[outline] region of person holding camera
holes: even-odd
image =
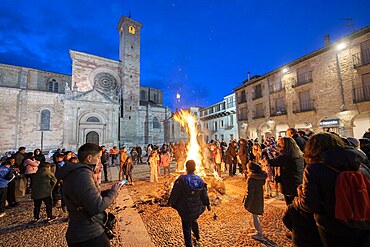
[[[177,210],[181,218],[183,231],[185,242],[186,247],[192,247],[192,240],[191,233],[193,232],[195,239],[195,245],[197,246],[200,239],[199,228],[197,220],[202,213],[204,213],[206,206],[209,212],[211,208],[207,190],[207,186],[202,178],[194,174],[196,169],[196,165],[194,160],[188,160],[186,163],[186,168],[187,174],[179,176],[175,182],[168,202],[170,206]]]
[[[107,215],[105,211],[114,201],[118,194],[119,184],[117,183],[112,186],[111,189],[101,192],[100,187],[94,175],[95,166],[100,165],[101,151],[98,145],[90,143],[86,143],[78,149],[78,158],[80,163],[75,164],[71,163],[67,163],[58,170],[56,175],[59,180],[63,180],[63,194],[69,215],[69,223],[66,235],[68,246],[96,246],[103,247],[110,246],[110,242],[105,228],[104,227],[104,222]]]

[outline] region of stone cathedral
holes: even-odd
[[[29,150],[41,147],[45,150],[61,147],[71,150],[77,150],[83,143],[90,142],[109,147],[116,146],[124,146],[131,147],[137,144],[144,145],[149,143],[160,144],[166,141],[178,141],[174,133],[180,133],[180,127],[172,121],[172,114],[169,109],[163,106],[163,92],[158,89],[140,86],[140,36],[142,24],[129,18],[122,16],[117,27],[119,35],[119,61],[112,60],[81,52],[70,50],[70,55],[72,62],[72,76],[5,64],[0,64],[0,123],[0,152],[26,146]]]

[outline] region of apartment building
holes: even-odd
[[[329,36],[325,36],[325,46],[261,76],[256,76],[244,81],[242,85],[234,89],[236,97],[239,132],[240,137],[257,138],[284,136],[287,128],[292,127],[299,129],[310,129],[315,132],[326,131],[335,132],[345,137],[353,136],[359,139],[370,126],[370,25],[341,39],[331,43]]]
[[[201,134],[204,141],[207,142],[212,141],[210,140],[224,141],[228,143],[232,140],[239,138],[238,131],[238,123],[236,119],[236,114],[235,93],[225,96],[223,100],[217,103],[205,108],[199,109],[200,113],[200,121],[198,127],[198,129]]]

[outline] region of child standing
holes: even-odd
[[[150,173],[150,182],[158,182],[158,172],[157,168],[159,159],[157,152],[157,150],[153,150],[150,155],[149,157]]]
[[[50,163],[45,162],[41,164],[37,172],[33,177],[33,185],[31,193],[31,197],[34,201],[34,218],[33,222],[35,223],[39,221],[39,215],[42,202],[45,202],[47,217],[47,221],[50,222],[56,218],[52,216],[52,196],[51,198],[53,188],[57,182],[57,180],[52,172],[50,168]]]
[[[127,160],[123,166],[123,170],[125,177],[126,175],[126,180],[128,181],[128,185],[134,185],[133,182],[132,178],[133,162],[131,158],[129,157],[128,156]]]
[[[258,163],[254,162],[249,162],[248,165],[247,193],[245,197],[244,206],[246,210],[253,214],[253,222],[254,226],[257,231],[257,234],[252,236],[252,238],[258,240],[263,240],[262,229],[260,222],[259,215],[263,215],[264,205],[263,186],[268,175],[263,171],[262,171],[261,167]]]
[[[160,158],[161,166],[163,167],[164,173],[164,177],[166,177],[166,170],[168,171],[168,175],[170,178],[170,155],[168,150],[166,151],[164,152],[166,153],[162,153]]]

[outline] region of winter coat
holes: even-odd
[[[52,195],[52,190],[56,184],[57,180],[52,172],[49,168],[44,167],[40,167],[33,177],[32,180],[33,186],[32,184],[31,198],[36,200],[39,199],[45,198]]]
[[[41,163],[37,160],[26,159],[23,163],[23,167],[25,168],[25,172],[23,172],[27,175],[28,174],[35,174],[37,172],[39,164]]]
[[[191,221],[196,220],[205,209],[205,207],[210,205],[210,203],[207,190],[207,186],[202,178],[194,174],[189,174],[185,175],[181,175],[175,182],[169,198],[169,204],[178,211],[181,218],[185,221]]]
[[[316,224],[313,214],[309,213],[303,211],[298,209],[294,204],[290,204],[285,211],[282,219],[284,224],[292,233],[292,241],[294,246],[305,247],[313,247],[311,246],[319,247],[323,246],[320,237]]]
[[[322,154],[319,158],[322,163],[310,163],[305,169],[303,183],[303,196],[295,199],[293,203],[301,210],[314,214],[315,220],[324,246],[370,246],[370,231],[354,229],[347,226],[340,222],[334,217],[335,211],[335,188],[337,173],[332,169],[324,165],[327,164],[339,171],[359,170],[360,163],[361,159],[358,151],[351,147],[340,147],[335,149],[329,150]]]
[[[15,160],[15,164],[17,168],[20,168],[22,166],[24,158],[24,154],[20,153],[21,152],[16,152],[14,156]]]
[[[249,152],[247,144],[241,144],[239,148],[238,153],[237,155],[239,156],[241,163],[243,167],[243,169],[244,169],[249,159]]]
[[[247,192],[244,200],[244,206],[246,210],[253,214],[262,215],[264,210],[264,197],[263,186],[267,177],[266,173],[262,171],[262,172],[258,173],[254,173],[248,174],[247,185]]]
[[[129,156],[127,152],[125,152],[121,151],[120,154],[120,165],[122,166],[126,161]]]
[[[231,144],[230,144],[227,149],[226,152],[226,158],[225,163],[228,164],[235,164],[237,163],[236,152],[235,147]]]
[[[3,165],[1,166],[0,167],[0,188],[6,188],[8,187],[8,183],[12,178],[14,176],[12,172],[12,168],[9,167],[9,168],[4,165]]]
[[[101,159],[101,164],[105,164],[104,165],[108,163],[109,155],[108,151],[104,151],[102,154]]]
[[[162,167],[167,167],[165,168],[169,167],[170,163],[170,158],[168,154],[162,154],[160,157],[160,162]]]
[[[103,224],[104,212],[112,203],[118,194],[118,190],[107,190],[103,198],[99,186],[94,176],[94,167],[89,165],[78,163],[79,164],[67,163],[59,169],[56,175],[58,180],[63,180],[63,197],[65,201],[69,215],[69,223],[66,235],[67,243],[77,243],[86,241],[97,237],[104,233],[104,229],[99,222]],[[95,223],[91,222],[92,219]]]
[[[297,189],[300,184],[302,184],[303,178],[304,161],[303,157],[298,158],[294,158],[289,155],[282,154],[273,159],[270,159],[269,162],[270,166],[275,167],[280,167],[280,173],[279,182],[281,182],[282,188],[282,193],[285,195],[297,195]]]
[[[298,146],[303,153],[305,148],[306,142],[306,140],[301,137],[297,134],[293,135],[292,137],[295,141]]]

